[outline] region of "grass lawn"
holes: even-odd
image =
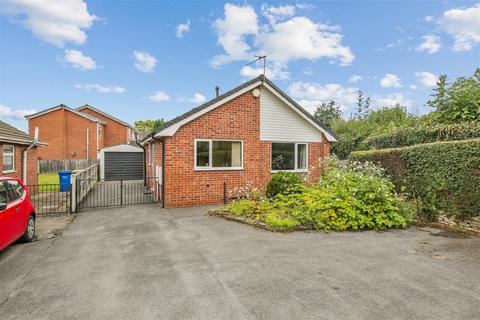
[[[58,189],[59,179],[58,173],[44,173],[38,175],[38,184],[40,185],[44,185],[43,187],[39,187],[41,192],[46,191],[56,190]],[[51,183],[51,186],[44,186],[46,185],[50,185]]]
[[[39,174],[38,177],[38,184],[42,185],[47,184],[59,184],[59,178],[58,173],[45,173],[43,174]]]

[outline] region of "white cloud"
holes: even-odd
[[[293,6],[289,5],[277,6],[279,7],[269,6],[265,4],[264,3],[261,7],[261,9],[262,15],[266,17],[270,24],[274,24],[287,18],[291,17],[295,14],[296,8]]]
[[[423,42],[414,50],[421,51],[428,51],[428,54],[432,54],[437,52],[440,50],[441,46],[440,39],[438,36],[432,35],[424,35],[426,36],[422,36]]]
[[[469,8],[464,8],[452,9],[445,11],[438,21],[440,28],[448,34],[454,37],[453,51],[468,51],[480,42],[480,3],[477,4]]]
[[[389,43],[384,47],[378,48],[377,47],[376,51],[384,51],[388,49],[402,45],[404,42],[404,40],[402,39],[397,39],[396,41]]]
[[[20,120],[24,120],[26,115],[33,114],[37,112],[36,110],[32,109],[31,110],[25,109],[12,110],[12,109],[6,106],[2,105],[0,105],[0,118],[3,119]]]
[[[272,31],[259,33],[255,39],[255,44],[264,52],[268,53],[268,59],[278,64],[283,65],[292,60],[304,59],[315,60],[326,57],[339,61],[340,65],[348,65],[352,63],[355,58],[349,47],[342,46],[342,36],[339,32],[339,27],[322,24],[317,24],[305,17],[295,17],[287,21],[272,26]]]
[[[410,89],[415,90],[417,89],[417,85],[413,84],[410,84],[409,87]]]
[[[183,38],[184,33],[188,32],[190,29],[190,20],[187,20],[187,22],[182,24],[179,24],[176,28],[176,34],[177,38]]]
[[[267,78],[274,79],[278,79],[285,80],[289,79],[289,72],[287,72],[281,69],[276,67],[270,68],[266,67],[265,71]],[[242,76],[250,78],[253,78],[263,74],[263,67],[259,67],[243,66],[240,72]]]
[[[218,36],[218,42],[223,48],[226,53],[215,56],[211,62],[212,67],[216,68],[233,61],[243,61],[252,59],[254,53],[265,53],[269,62],[277,68],[286,68],[289,62],[294,60],[305,59],[314,61],[321,58],[329,58],[341,65],[348,65],[352,63],[355,57],[350,48],[342,44],[343,37],[340,33],[340,27],[315,22],[305,17],[291,17],[296,11],[289,6],[273,7],[263,6],[262,12],[269,15],[269,24],[259,26],[259,19],[253,7],[248,5],[238,6],[231,4],[225,4],[225,18],[216,20],[213,26]]]
[[[404,94],[398,93],[393,93],[385,96],[379,95],[374,95],[372,98],[372,104],[371,102],[372,107],[376,109],[381,108],[386,108],[391,107],[397,104],[408,107],[412,105],[412,102],[403,95]]]
[[[434,19],[434,17],[432,16],[425,16],[424,19],[425,22],[432,22]]]
[[[289,94],[298,99],[299,104],[306,108],[309,112],[313,113],[316,107],[323,102],[328,103],[331,99],[339,105],[341,105],[343,110],[352,105],[357,101],[358,92],[359,88],[349,87],[343,87],[342,85],[334,83],[323,85],[317,83],[295,82],[289,86],[288,90]]]
[[[152,95],[148,96],[148,99],[154,102],[162,102],[169,101],[170,99],[170,97],[163,91],[157,91]]]
[[[134,65],[139,71],[147,73],[150,73],[154,71],[157,63],[158,61],[155,57],[144,51],[134,51],[134,56],[135,60]]]
[[[86,71],[87,70],[93,70],[97,68],[96,62],[90,57],[85,55],[80,51],[76,50],[70,50],[66,49],[64,55],[64,61],[69,64],[73,68]]]
[[[203,97],[203,95],[199,93],[195,93],[193,98],[189,100],[190,102],[197,103],[201,103],[205,101],[206,99],[204,95]]]
[[[308,67],[304,69],[303,72],[304,74],[309,76],[313,74],[313,69]]]
[[[425,71],[421,71],[423,72],[415,72],[415,76],[416,76],[418,81],[425,86],[430,87],[434,87],[436,84],[438,80],[438,78],[435,74]]]
[[[356,74],[352,75],[349,79],[350,84],[351,83],[355,83],[363,79],[363,77],[359,75],[354,75]]]
[[[392,88],[401,87],[400,78],[396,75],[387,73],[380,81],[380,85],[383,87],[388,88]]]
[[[82,0],[70,0],[66,1],[50,0],[7,0],[2,2],[2,7],[0,10],[3,14],[14,17],[25,27],[31,30],[33,34],[39,38],[56,46],[62,47],[67,43],[71,43],[79,45],[85,43],[87,36],[84,30],[89,28],[98,17],[89,13],[86,2]]]
[[[120,94],[124,92],[125,92],[125,88],[120,87],[116,86],[104,86],[97,84],[77,84],[76,83],[75,88],[80,89],[86,91],[96,90],[98,93],[116,93]]]
[[[224,64],[234,61],[241,60],[246,60],[251,58],[250,47],[246,42],[245,36],[255,34],[258,32],[257,14],[254,9],[250,5],[238,6],[227,3],[224,8],[225,19],[218,19],[213,23],[218,36],[218,43],[222,46],[226,54],[216,55],[211,62],[212,67],[219,67]]]

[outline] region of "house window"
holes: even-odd
[[[201,170],[218,169],[243,169],[243,141],[213,140],[197,139],[195,142],[195,169]]]
[[[5,173],[11,172],[15,171],[15,147],[12,145],[3,145],[3,166],[2,171]]]
[[[306,143],[271,143],[271,165],[272,171],[308,171],[308,148]]]

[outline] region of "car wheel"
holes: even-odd
[[[35,233],[35,220],[33,216],[31,214],[28,219],[26,227],[25,232],[21,239],[24,242],[30,242],[34,239]]]

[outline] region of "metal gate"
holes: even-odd
[[[161,186],[157,177],[149,177],[144,180],[128,180],[106,181],[77,180],[76,183],[76,209],[79,210],[90,208],[96,208],[122,206],[128,205],[143,204],[161,203]],[[89,192],[82,192],[88,187]]]

